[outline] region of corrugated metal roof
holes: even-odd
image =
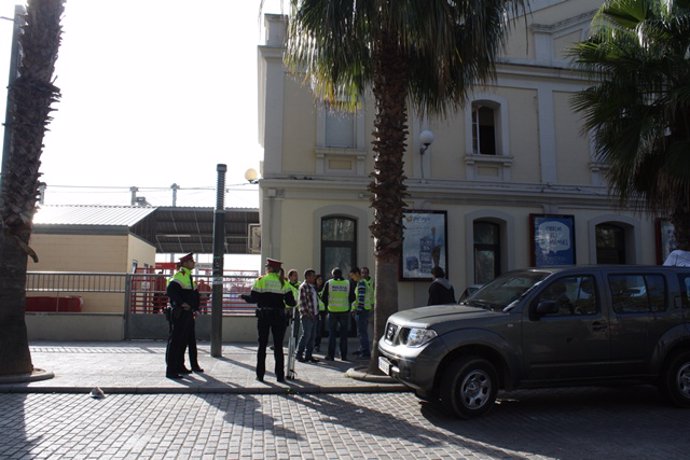
[[[44,205],[39,208],[35,214],[33,221],[34,225],[95,225],[122,226],[131,227],[156,210],[156,207],[131,206],[76,205]]]

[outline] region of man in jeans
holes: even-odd
[[[332,278],[327,281],[322,292],[322,299],[328,310],[328,319],[329,333],[328,350],[325,360],[330,361],[334,360],[336,345],[336,337],[339,332],[340,352],[340,356],[343,361],[347,361],[347,346],[350,317],[351,303],[353,299],[350,295],[350,281],[343,279],[341,268],[337,267],[332,270]]]
[[[296,354],[296,359],[300,362],[308,362],[315,363],[319,361],[312,356],[315,341],[316,327],[318,323],[318,319],[319,309],[317,293],[315,286],[315,282],[316,274],[314,269],[307,269],[304,273],[304,277],[305,281],[299,286],[299,309],[301,324],[301,333]]]
[[[350,278],[354,285],[355,300],[352,304],[352,312],[355,317],[358,335],[360,340],[360,349],[356,354],[362,359],[369,359],[371,356],[368,331],[369,314],[373,305],[373,296],[368,292],[369,288],[369,284],[362,278],[360,268],[354,267],[350,273]]]

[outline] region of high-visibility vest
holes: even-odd
[[[321,297],[321,293],[317,293],[318,304],[319,310],[320,312],[325,311],[326,311],[326,307]]]
[[[372,310],[374,306],[375,301],[375,297],[374,284],[372,278],[368,279],[363,279],[366,285],[366,290],[364,306],[365,310]]]
[[[299,285],[297,286],[292,285],[290,282],[285,283],[287,284],[291,290],[293,294],[293,296],[297,304],[298,306],[299,304],[300,298],[299,289]],[[286,304],[285,304],[286,309],[287,308],[293,308]]]
[[[175,282],[179,284],[184,289],[190,290],[194,288],[194,283],[191,275],[191,271],[183,267],[175,273],[173,277],[168,279],[168,284]]]
[[[283,283],[280,279],[278,274],[274,273],[269,273],[257,279],[253,285],[252,290],[260,293],[264,293],[285,294],[289,288],[288,287],[289,283]]]
[[[333,313],[346,312],[350,310],[349,299],[349,281],[345,280],[341,280],[331,279],[328,283],[328,311]]]

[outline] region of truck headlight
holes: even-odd
[[[436,331],[430,329],[422,328],[409,328],[404,336],[401,337],[401,343],[409,347],[419,347],[425,344],[437,336]]]

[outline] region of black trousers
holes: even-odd
[[[284,308],[279,309],[257,309],[258,349],[256,371],[257,377],[263,379],[265,372],[265,366],[266,350],[270,333],[273,337],[274,344],[275,374],[278,379],[284,379],[284,367],[283,343],[286,326],[286,313]]]
[[[171,315],[171,327],[168,339],[166,354],[166,374],[177,374],[184,366],[184,356],[185,350],[189,341],[190,334],[190,330],[193,326],[193,315],[191,310],[185,310],[181,309],[174,309]]]
[[[196,340],[195,333],[195,319],[192,315],[191,324],[189,328],[188,340],[187,347],[188,345],[188,350],[190,365],[191,368],[200,368],[198,361],[198,357]]]

